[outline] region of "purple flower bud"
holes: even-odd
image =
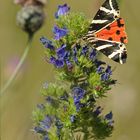
[[[79,101],[83,98],[85,94],[85,90],[79,87],[74,87],[72,90],[73,97],[75,106],[76,106],[77,111],[82,107],[85,105],[83,104]]]
[[[52,117],[48,115],[47,114],[44,120],[40,122],[40,124],[42,127],[43,128],[46,130],[50,129],[51,126],[53,122]]]
[[[62,68],[64,65],[64,60],[62,59],[57,59],[53,56],[51,56],[50,59],[50,63],[55,64],[53,65],[57,68]]]
[[[108,73],[103,73],[101,76],[101,80],[103,81],[107,81],[109,78],[109,77]]]
[[[95,65],[98,67],[101,65],[107,64],[104,62],[96,59],[95,61]]]
[[[42,128],[38,126],[36,127],[34,127],[34,131],[37,133],[44,134],[45,132],[46,131]]]
[[[53,56],[51,56],[50,59],[50,63],[55,64],[56,58]]]
[[[60,16],[65,15],[69,12],[70,8],[71,7],[66,6],[68,5],[66,4],[62,5],[59,5],[58,8],[57,12],[55,13],[55,17],[58,18]]]
[[[64,65],[64,61],[60,59],[56,59],[55,64],[56,67],[58,68],[62,68]]]
[[[111,120],[113,118],[113,114],[112,111],[110,112],[106,115],[105,116],[106,121],[107,120]]]
[[[43,45],[47,48],[51,50],[54,50],[54,46],[52,45],[52,41],[51,41],[44,37],[41,37],[40,40]]]
[[[66,51],[65,56],[65,60],[68,61],[69,61],[71,54],[69,51]]]
[[[108,65],[105,71],[107,73],[109,74],[107,75],[111,75],[112,73],[111,68],[112,67]]]
[[[81,55],[85,55],[84,56],[86,55],[88,51],[88,47],[87,46],[83,46],[85,47],[82,47]]]
[[[45,135],[43,138],[43,140],[50,140],[48,136],[49,135]]]
[[[55,25],[53,29],[54,37],[55,40],[59,40],[63,37],[67,35],[68,31],[66,28],[59,28],[59,27]]]
[[[73,59],[76,64],[78,64],[77,51],[77,46],[74,46],[72,50],[73,55]]]
[[[102,71],[104,68],[100,66],[97,68],[97,73],[100,73],[98,74],[102,73]]]
[[[73,59],[76,64],[78,64],[78,59],[75,55],[73,58]]]
[[[92,52],[91,50],[89,58],[92,59],[90,60],[95,59],[96,55],[96,53],[95,49],[92,48]]]
[[[111,66],[107,66],[106,70],[104,71],[106,72],[101,75],[101,80],[106,81],[107,81],[112,73],[111,68]]]
[[[75,47],[73,47],[72,50],[74,56],[78,55],[77,54],[77,48]]]
[[[85,94],[85,90],[81,89],[83,88],[78,87],[74,87],[72,90],[73,96],[75,101],[80,101],[78,100],[82,99]]]
[[[67,52],[65,48],[66,48],[66,45],[62,45],[61,47],[56,50],[56,51],[58,58],[63,59],[65,58],[63,57],[65,57]]]
[[[103,109],[102,110],[101,106],[98,106],[94,112],[93,113],[97,116],[101,113]]]

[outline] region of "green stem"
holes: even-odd
[[[24,51],[19,62],[16,67],[13,73],[7,82],[3,87],[0,92],[0,95],[2,95],[8,88],[16,77],[19,71],[25,60],[25,58],[26,58],[31,47],[31,44],[33,36],[29,36],[28,43],[27,41],[27,46]]]

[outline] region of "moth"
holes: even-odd
[[[92,21],[89,27],[89,30],[86,36],[85,37],[87,41],[93,45],[96,49],[96,50],[101,52],[109,58],[121,64],[124,64],[126,61],[127,57],[127,53],[126,46],[124,46],[128,43],[127,36],[127,35],[125,31],[125,26],[124,21],[120,16],[120,11],[116,0],[106,0],[103,4],[99,9]]]

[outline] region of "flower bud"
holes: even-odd
[[[22,9],[18,12],[17,17],[17,24],[25,31],[30,35],[33,35],[42,25],[44,21],[45,17],[45,15],[43,11],[42,7],[38,6],[31,5],[27,6],[22,7]]]

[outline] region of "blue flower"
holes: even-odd
[[[92,50],[91,50],[89,58],[92,60],[95,59],[96,55],[96,50],[92,48]]]
[[[51,41],[44,37],[41,37],[40,40],[43,45],[45,45],[45,47],[51,50],[54,50],[55,49],[53,45],[52,46],[52,41]]]
[[[50,140],[48,136],[49,135],[45,135],[43,138],[43,140]]]
[[[96,59],[94,62],[97,67],[99,67],[101,65],[107,64],[104,62]]]
[[[98,74],[102,73],[102,72],[104,68],[100,66],[97,68],[97,73],[100,73]]]
[[[98,74],[102,73],[103,67],[99,66],[97,69],[97,73],[100,73]]]
[[[108,75],[111,75],[112,73],[111,68],[112,67],[108,65],[105,71]]]
[[[43,128],[46,130],[47,130],[51,127],[52,123],[52,117],[48,115],[47,114],[44,120],[40,122],[40,124],[42,127]]]
[[[81,55],[85,55],[84,56],[87,54],[88,50],[89,50],[87,46],[83,46],[82,48]]]
[[[101,75],[101,80],[106,81],[107,81],[112,73],[111,68],[111,66],[107,66],[106,70],[104,71],[106,72]]]
[[[49,62],[53,64],[55,64],[56,60],[56,59],[53,55],[52,57],[51,55],[50,60]]]
[[[64,59],[65,55],[66,57],[67,52],[65,48],[66,48],[66,45],[62,45],[61,47],[56,50],[56,51],[58,58]]]
[[[76,106],[77,111],[82,107],[84,107],[84,104],[79,101],[84,97],[85,94],[85,90],[79,87],[74,87],[72,90],[73,97],[75,106]]]
[[[58,8],[57,12],[55,14],[56,19],[57,18],[62,15],[66,15],[69,11],[70,9],[71,8],[66,5],[68,4],[63,4],[65,5],[59,5]]]
[[[78,60],[76,56],[74,56],[73,59],[76,64],[78,64]]]
[[[56,67],[58,68],[62,68],[64,65],[64,61],[60,59],[56,59],[55,64]]]
[[[111,112],[109,112],[106,116],[105,114],[105,119],[108,120],[112,120],[113,116],[112,110]]]
[[[70,54],[71,53],[66,50],[66,45],[65,44],[63,45],[59,48],[56,50],[56,52],[58,59],[53,60],[56,61],[54,63],[57,68],[62,68],[64,65],[66,60],[66,64],[68,67],[68,69],[71,69],[71,63],[68,61]]]
[[[78,55],[77,54],[77,48],[74,46],[72,50],[74,56]]]
[[[103,109],[102,110],[101,106],[98,106],[94,112],[93,111],[94,115],[98,116],[102,111]]]
[[[113,116],[112,110],[110,113],[109,111],[108,115],[107,113],[104,118],[105,118],[106,121],[107,119],[108,126],[111,126],[112,127],[114,123],[114,120],[112,120]]]
[[[67,35],[68,31],[66,28],[59,28],[59,27],[55,25],[53,29],[54,37],[55,40],[59,40],[63,37]]]
[[[74,87],[72,90],[73,95],[75,103],[80,101],[80,99],[82,99],[85,94],[85,90],[79,87]]]
[[[62,59],[57,59],[53,56],[51,56],[50,59],[50,63],[54,64],[54,66],[58,68],[62,68],[64,65],[64,60]]]
[[[71,54],[69,51],[66,51],[65,56],[65,60],[68,61],[69,61]]]
[[[47,132],[42,128],[40,126],[36,126],[35,128],[34,126],[34,131],[37,133],[43,134]]]
[[[73,59],[76,64],[78,64],[77,53],[77,47],[75,45],[72,50],[73,55]]]
[[[109,77],[108,73],[103,73],[101,76],[101,80],[103,81],[107,81],[109,78]]]

